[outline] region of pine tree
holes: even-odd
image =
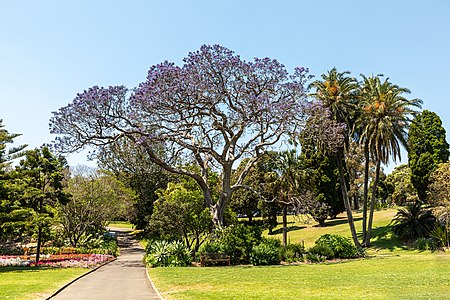
[[[441,163],[447,162],[449,158],[449,145],[446,140],[446,132],[442,125],[441,119],[436,113],[425,110],[414,119],[410,127],[408,138],[409,153],[408,154],[409,167],[411,168],[411,180],[413,185],[417,191],[419,199],[423,202],[426,201],[430,175],[437,167]]]

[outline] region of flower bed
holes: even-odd
[[[74,267],[89,268],[93,268],[107,261],[111,260],[115,257],[111,255],[99,254],[61,254],[57,255],[42,255],[40,261],[36,265],[36,263],[32,256],[31,259],[26,259],[25,257],[13,256],[0,256],[0,266],[38,266],[60,268]]]

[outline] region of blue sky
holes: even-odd
[[[94,85],[106,86],[123,84],[132,88],[144,80],[149,67],[164,60],[178,63],[191,51],[197,50],[202,44],[221,44],[233,50],[244,58],[265,57],[276,58],[290,70],[297,66],[309,67],[312,74],[318,76],[335,66],[342,71],[347,70],[357,77],[361,73],[366,75],[383,73],[395,83],[412,91],[410,97],[424,100],[424,108],[437,112],[448,131],[450,124],[449,96],[450,78],[450,1],[282,1],[131,1],[46,1],[0,1],[0,90],[1,118],[8,131],[23,134],[16,142],[29,144],[33,148],[52,141],[48,128],[48,121],[52,112],[72,101],[76,94]],[[84,154],[68,156],[70,165],[85,164]],[[392,170],[393,163],[386,170]]]

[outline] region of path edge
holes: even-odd
[[[116,260],[118,258],[114,257],[115,258],[101,264],[93,269],[74,279],[66,284],[60,288],[50,296],[44,300],[49,300],[54,297],[66,288],[75,282],[84,277],[92,273],[105,265],[106,265]]]
[[[148,272],[148,268],[149,267],[145,266],[146,274],[149,281],[153,289],[156,293],[158,297],[162,300],[164,300],[164,299],[159,291],[156,287],[154,283],[150,277]]]

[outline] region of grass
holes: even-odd
[[[134,228],[132,224],[126,221],[111,221],[108,226],[111,227],[121,228],[134,229]]]
[[[247,266],[208,268],[157,268],[149,269],[149,274],[165,299],[345,299],[349,298],[388,299],[447,299],[450,292],[450,253],[424,251],[420,252],[404,246],[391,231],[390,223],[398,210],[388,209],[375,212],[372,240],[372,248],[368,250],[369,258],[349,261],[318,264],[303,264],[292,266],[253,267]],[[289,228],[288,239],[292,242],[304,242],[307,247],[313,246],[316,239],[325,233],[338,234],[351,237],[345,215],[341,215],[335,220],[329,220],[326,227],[317,227],[315,222],[305,222],[305,219],[289,217]],[[277,226],[271,236],[281,239],[281,226]],[[361,214],[354,214],[357,228],[361,228]]]
[[[314,245],[315,240],[325,233],[336,234],[351,238],[347,219],[345,214],[340,214],[335,220],[327,220],[325,227],[318,227],[316,222],[305,217],[298,217],[288,216],[288,239],[290,243],[304,242],[306,247],[310,247]],[[403,252],[408,249],[400,242],[396,236],[392,234],[390,224],[398,209],[390,209],[380,210],[375,212],[372,233],[372,252],[388,252],[392,254],[398,254]],[[361,239],[362,217],[362,213],[354,213],[355,224]],[[282,238],[282,226],[278,225],[273,231],[275,233],[269,237]],[[265,235],[269,236],[266,230]],[[281,225],[281,218],[279,222]]]
[[[431,254],[425,255],[421,254],[400,256],[380,257],[328,264],[306,264],[294,266],[251,267],[162,268],[149,269],[150,276],[165,299],[353,299],[447,299],[450,294],[450,255],[439,253]]]
[[[0,267],[0,299],[45,299],[65,284],[85,273],[89,271],[89,269],[73,268],[60,269],[27,267]]]

